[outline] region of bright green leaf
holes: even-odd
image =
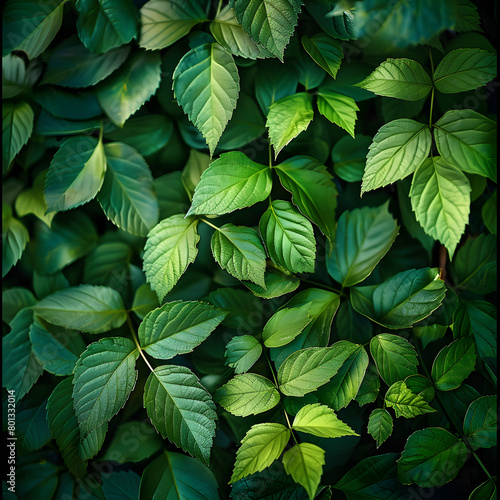
[[[416,416],[428,413],[435,412],[436,410],[428,405],[427,401],[421,396],[412,392],[403,381],[398,381],[389,388],[385,396],[385,405],[394,409],[397,418],[402,417],[407,418],[412,418]]]
[[[269,348],[282,346],[287,344],[300,334],[302,331],[313,319],[309,313],[310,307],[309,302],[302,305],[281,309],[274,314],[268,321],[264,327],[262,337],[264,341],[264,345]]]
[[[247,282],[242,282],[246,287],[251,290],[253,294],[257,297],[269,299],[279,297],[292,292],[296,290],[300,284],[300,280],[294,276],[284,274],[277,270],[271,268],[265,272],[264,278],[266,287],[265,289],[253,283]]]
[[[258,340],[251,335],[243,335],[239,336],[235,336],[226,346],[225,355],[227,365],[234,369],[236,374],[242,374],[248,371],[260,357],[262,353],[262,346]]]
[[[359,109],[355,101],[350,97],[333,92],[323,91],[318,91],[318,99],[317,103],[319,112],[329,120],[345,130],[354,138],[355,134],[354,131],[357,118],[357,112]]]

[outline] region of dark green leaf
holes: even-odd
[[[470,445],[475,448],[489,448],[496,446],[497,424],[497,397],[492,395],[490,396],[484,396],[472,402],[468,409],[464,420],[463,427],[464,433]]]
[[[339,68],[344,54],[341,46],[338,41],[324,33],[318,33],[310,38],[303,36],[301,40],[303,46],[306,51],[316,63],[334,78],[336,77]]]
[[[249,282],[242,282],[246,287],[251,290],[255,296],[268,299],[279,297],[296,290],[300,284],[300,280],[294,276],[285,274],[277,270],[271,268],[265,272],[264,278],[266,287],[265,289],[259,286]]]
[[[22,222],[12,216],[12,210],[8,205],[3,205],[2,210],[2,244],[2,279],[18,261],[21,257],[29,240],[29,235],[28,231]]]
[[[28,141],[33,131],[34,113],[31,107],[28,103],[23,101],[15,102],[10,101],[3,104],[2,115],[2,169],[4,174],[8,171],[14,159]]]
[[[103,482],[102,489],[106,497],[106,500],[136,500],[139,495],[140,476],[136,473],[130,470],[128,471],[113,471],[109,474],[103,475]]]
[[[335,173],[342,179],[348,182],[357,182],[362,180],[366,162],[366,158],[372,139],[368,136],[359,134],[354,138],[346,135],[336,142],[331,152],[331,157],[333,161]]]
[[[375,440],[378,448],[391,436],[393,429],[393,421],[391,416],[389,412],[385,409],[377,408],[371,412],[368,423],[368,432]]]

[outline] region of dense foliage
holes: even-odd
[[[496,499],[496,149],[496,97],[495,4],[465,0],[228,0],[8,0],[3,9],[2,95],[3,101],[3,424],[13,471],[2,484],[5,498],[56,500],[83,499],[269,499]]]

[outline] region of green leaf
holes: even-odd
[[[309,500],[313,499],[321,479],[325,462],[325,451],[321,448],[311,443],[301,443],[294,446],[283,454],[283,463],[286,473],[291,475],[295,482],[302,485],[308,493]]]
[[[11,331],[2,338],[2,347],[3,351],[2,358],[2,386],[15,391],[15,398],[16,402],[20,400],[27,394],[43,372],[43,369],[33,352],[29,336],[29,331],[33,318],[32,307],[25,307],[18,312],[9,324]]]
[[[96,334],[106,332],[114,328],[120,327],[126,320],[126,311],[120,294],[112,288],[101,286],[94,286],[86,284],[76,286],[60,290],[42,299],[34,308],[34,312],[44,320],[55,325],[70,329]]]
[[[52,220],[55,216],[55,212],[48,212],[44,194],[44,185],[47,171],[43,171],[35,177],[32,187],[21,192],[17,197],[15,203],[15,209],[19,217],[22,217],[30,213],[34,214],[37,217],[44,222],[50,227]]]
[[[388,59],[381,64],[365,79],[360,83],[355,85],[379,95],[411,101],[417,101],[425,97],[430,91],[432,87],[431,79],[421,65],[417,62],[410,59],[403,58],[399,59]]]
[[[395,274],[379,285],[352,288],[350,297],[351,303],[355,310],[379,324],[388,328],[395,329],[407,328],[430,315],[434,310],[438,308],[445,295],[446,289],[445,283],[439,278],[440,270],[436,268],[424,268],[422,269],[413,269]]]
[[[252,426],[243,439],[237,453],[233,472],[229,483],[234,483],[242,478],[263,470],[271,465],[273,461],[279,458],[290,438],[291,433],[289,429],[278,423],[260,423]]]
[[[190,204],[190,200],[182,183],[182,172],[178,171],[174,171],[163,175],[154,179],[154,188],[158,199],[160,216],[158,217],[162,220],[176,214],[185,214],[188,210]]]
[[[357,182],[362,180],[364,170],[369,147],[372,142],[372,138],[365,135],[358,134],[354,139],[349,136],[345,136],[335,143],[331,152],[331,157],[333,161],[335,173],[342,179],[348,182]]]
[[[236,374],[242,374],[248,371],[256,362],[260,357],[262,353],[262,346],[258,340],[251,335],[242,335],[240,336],[236,336],[226,345],[225,356],[227,365],[234,369]]]
[[[448,163],[440,157],[432,157],[423,162],[416,171],[411,186],[410,196],[413,210],[417,219],[427,234],[440,241],[446,246],[451,258],[468,222],[470,206],[470,183],[464,174],[456,167]]]
[[[288,43],[297,23],[298,14],[301,8],[302,0],[277,0],[272,2],[268,0],[230,0],[229,4],[234,10],[237,20],[256,43],[262,46],[282,61],[285,47]]]
[[[192,204],[187,215],[195,214],[220,215],[250,206],[267,198],[271,192],[272,184],[271,171],[269,167],[252,161],[243,153],[235,151],[224,153],[204,171],[194,193]]]
[[[404,381],[398,381],[389,388],[385,396],[384,402],[387,407],[392,407],[394,410],[397,418],[401,417],[410,418],[427,413],[435,412],[436,410],[428,405],[427,401],[421,396],[412,392],[406,385]]]
[[[319,112],[331,122],[334,123],[345,130],[354,138],[355,123],[357,118],[357,112],[359,109],[355,101],[350,97],[333,92],[319,90],[317,103]]]
[[[3,242],[2,249],[2,279],[18,261],[21,257],[29,240],[29,234],[24,224],[12,216],[12,211],[10,207],[6,205],[3,205],[2,210],[2,238]]]
[[[312,104],[312,96],[307,93],[303,92],[294,94],[290,96],[284,97],[274,102],[270,105],[267,117],[266,126],[269,130],[269,139],[274,148],[276,158],[281,150],[293,139],[302,132],[307,129],[314,116],[314,112]]]
[[[243,226],[238,226],[228,223],[223,226],[218,228],[214,233],[211,240],[211,247],[213,255],[218,264],[230,274],[240,280],[249,280],[260,286],[265,288],[264,273],[266,265],[266,254],[262,243],[258,235],[253,229]]]
[[[274,200],[261,218],[259,224],[260,232],[265,243],[268,253],[272,260],[291,272],[314,272],[316,248],[316,243],[312,226],[307,218],[302,215],[290,202],[279,200]]]
[[[300,284],[300,281],[297,277],[284,274],[277,270],[271,268],[266,271],[264,277],[266,287],[265,289],[259,286],[249,282],[242,282],[246,287],[251,290],[253,294],[257,297],[269,299],[279,297],[292,292],[296,290]]]
[[[139,352],[131,340],[120,337],[109,337],[90,344],[80,357],[75,367],[73,382],[73,396],[75,412],[83,439],[91,432],[112,419],[125,404],[136,383],[138,372],[135,368],[136,361],[139,356]]]
[[[204,462],[208,463],[213,439],[215,435],[216,419],[215,406],[209,393],[200,383],[197,377],[186,367],[170,365],[156,367],[147,380],[144,395],[144,406],[154,426],[164,439],[167,438],[177,446]]]
[[[484,85],[494,79],[496,75],[496,55],[483,50],[472,48],[456,49],[445,55],[435,70],[433,76],[434,84],[437,90],[444,93],[458,93],[473,90]]]
[[[197,230],[198,220],[193,217],[186,218],[182,215],[174,215],[162,221],[149,232],[145,247],[143,269],[152,288],[158,295],[161,302],[167,293],[171,291],[190,263],[194,262],[198,251],[196,247],[199,240]]]
[[[180,0],[150,0],[143,5],[140,10],[141,22],[141,28],[139,44],[142,47],[149,50],[156,50],[164,48],[172,44],[189,33],[189,32],[195,25],[208,20],[202,6],[202,2],[197,0],[187,3]]]
[[[21,2],[15,0],[10,0],[3,10],[2,21],[3,30],[2,41],[2,52],[3,56],[14,50],[21,50],[27,53],[30,60],[34,59],[45,51],[60,29],[63,17],[63,7],[67,0],[43,1],[29,0]]]
[[[347,406],[357,395],[369,363],[369,359],[365,349],[357,344],[356,348],[343,363],[337,372],[328,383],[318,389],[316,394],[320,402],[326,404],[335,410],[339,410]]]
[[[48,396],[51,390],[50,386],[39,384],[37,393],[35,391],[16,405],[16,434],[18,437],[18,444],[22,444],[22,449],[28,452],[37,451],[48,443],[51,439],[51,432],[48,424],[46,407]]]
[[[409,437],[398,463],[398,479],[404,484],[414,483],[423,488],[439,487],[455,478],[467,459],[468,452],[465,444],[449,432],[441,428],[426,428],[415,432]]]
[[[423,375],[417,374],[406,377],[404,381],[407,387],[414,393],[421,396],[429,403],[434,399],[435,395],[435,391],[431,380]]]
[[[465,245],[460,248],[451,266],[451,272],[456,286],[478,294],[487,294],[496,290],[497,273],[496,244],[496,238],[493,234],[486,235],[483,233],[476,238],[471,238],[466,241]]]
[[[290,396],[302,396],[317,389],[319,387],[325,384],[336,374],[350,354],[356,350],[358,346],[349,342],[341,341],[330,347],[313,347],[299,350],[290,355],[280,366],[278,371],[277,378],[280,390],[284,394]]]
[[[427,158],[431,148],[432,138],[428,126],[409,119],[399,119],[388,123],[382,126],[375,136],[369,150],[362,184],[361,193],[382,187],[405,178],[416,170]]]
[[[13,54],[8,54],[2,58],[2,99],[7,99],[15,96],[21,93],[25,89],[26,77],[26,65],[23,59],[17,55]]]
[[[237,375],[217,390],[214,396],[214,400],[222,406],[229,412],[237,416],[245,416],[258,414],[266,411],[276,406],[280,400],[280,396],[273,383],[263,376],[251,373]]]
[[[493,395],[481,397],[472,402],[468,409],[464,420],[463,427],[464,433],[469,443],[474,449],[479,448],[490,448],[497,445],[497,397]]]
[[[474,371],[476,360],[476,353],[474,341],[473,337],[466,337],[458,339],[441,349],[433,362],[431,374],[432,378],[437,389],[443,391],[448,391],[458,388],[467,377]]]
[[[46,178],[44,192],[48,211],[62,211],[74,208],[90,201],[96,196],[103,183],[107,165],[102,141],[92,137],[79,136],[70,138],[63,143],[52,159]]]
[[[274,314],[267,322],[263,329],[262,336],[265,346],[269,348],[282,346],[287,344],[300,334],[304,329],[314,318],[309,314],[310,306],[309,302],[302,305],[281,309]]]
[[[120,0],[77,0],[76,4],[76,8],[79,14],[77,21],[77,28],[79,36],[83,44],[90,50],[95,53],[103,53],[137,38],[137,13],[132,1],[128,0],[124,1]]]
[[[327,268],[330,276],[345,287],[350,287],[362,281],[371,274],[374,268],[389,250],[398,233],[399,226],[388,210],[388,203],[376,208],[364,207],[350,211],[346,210],[340,217],[337,223],[332,253],[326,259]]]
[[[149,168],[144,159],[135,149],[124,143],[109,143],[104,146],[107,167],[103,184],[98,196],[99,201],[107,217],[120,228],[132,234],[144,236],[158,223],[158,217],[159,209],[153,186],[153,179]]]
[[[378,372],[373,363],[369,363],[368,367],[355,399],[361,407],[367,404],[375,401],[378,396],[380,389],[380,380]]]
[[[240,89],[238,70],[231,54],[216,43],[200,45],[189,51],[179,62],[174,72],[173,79],[173,85],[174,95],[192,123],[197,127],[206,141],[212,156],[221,136],[235,109]]]
[[[319,33],[314,35],[310,38],[302,35],[301,42],[306,51],[317,64],[335,79],[341,64],[343,56],[343,49],[339,42],[325,33]]]
[[[154,309],[158,308],[159,306],[158,298],[155,292],[152,291],[150,285],[147,283],[143,283],[135,292],[132,306],[131,311],[133,311],[141,320],[144,319],[145,315]]]
[[[37,359],[44,369],[50,373],[61,376],[72,375],[76,363],[86,346],[78,332],[64,328],[55,327],[44,322],[39,318],[35,317],[34,321],[30,328],[29,336],[32,346],[32,350]]]
[[[367,431],[375,440],[378,448],[391,436],[393,429],[393,421],[389,412],[386,409],[378,408],[371,412],[368,423]]]
[[[496,476],[494,478],[486,480],[473,490],[469,497],[469,500],[495,500],[497,497],[497,490],[495,482]]]
[[[138,334],[141,347],[150,355],[158,359],[169,359],[177,355],[190,352],[197,346],[202,343],[221,322],[228,313],[207,303],[192,301],[169,302],[147,314],[139,327]]]
[[[303,406],[295,416],[292,426],[294,430],[311,434],[323,438],[333,438],[350,435],[358,435],[345,423],[338,419],[334,411],[326,406],[317,403]]]
[[[107,500],[120,500],[124,499],[135,500],[138,498],[141,478],[138,474],[130,470],[128,471],[113,471],[109,474],[106,474],[103,478],[102,490]]]
[[[4,174],[8,171],[14,159],[28,141],[33,131],[34,113],[31,107],[28,103],[23,101],[15,102],[10,101],[3,103],[2,116],[2,169]]]
[[[73,36],[61,43],[54,51],[48,61],[46,69],[41,83],[52,83],[66,87],[79,88],[92,86],[106,78],[125,62],[130,51],[130,46],[122,47],[110,50],[104,54],[95,54],[84,47],[76,36]]]
[[[332,5],[328,2],[316,1],[307,2],[305,6],[308,11],[321,28],[332,37],[343,40],[348,40],[356,38],[354,27],[354,15],[350,10],[344,7],[345,4],[337,4],[332,11]]]
[[[50,136],[69,135],[82,134],[86,132],[91,132],[99,130],[102,124],[101,120],[97,118],[83,121],[73,121],[56,118],[43,110],[39,114],[35,127],[35,134],[42,136]]]
[[[117,126],[122,127],[128,118],[136,112],[156,91],[160,83],[161,75],[161,59],[158,53],[138,51],[134,53],[120,69],[102,83],[96,91],[99,102],[102,108],[111,121]]]
[[[372,338],[370,342],[370,351],[375,362],[379,373],[381,377],[388,386],[392,386],[395,382],[400,381],[411,375],[417,374],[418,357],[414,347],[409,341],[399,335],[387,334],[380,334]]]
[[[251,59],[257,59],[272,56],[272,54],[259,44],[254,41],[238,22],[232,9],[227,5],[220,11],[214,20],[210,23],[210,31],[219,44],[234,55]]]
[[[182,500],[214,500],[218,498],[218,487],[217,482],[211,470],[196,459],[177,453],[169,452],[165,451],[145,468],[141,478],[139,499],[144,500],[157,500],[161,499]]]
[[[435,130],[434,134],[437,148],[442,158],[462,171],[491,178],[496,182],[496,158],[497,154],[496,133],[497,127],[495,122],[484,116],[470,109],[447,111],[434,125]]]
[[[497,189],[493,193],[484,204],[481,213],[484,222],[487,229],[493,234],[497,235]]]

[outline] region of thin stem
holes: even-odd
[[[272,147],[270,141],[268,144],[268,149],[269,167],[272,168],[273,168],[272,161]]]
[[[428,47],[431,67],[431,73],[432,86],[431,97],[430,109],[429,124],[429,128],[432,129],[432,119],[433,113],[434,97],[435,93],[434,80],[434,65],[432,56],[432,52],[430,47]]]
[[[267,362],[268,364],[274,380],[275,386],[278,388],[279,385],[277,379],[275,375],[274,370],[270,361],[267,351],[264,350],[264,354]]]
[[[289,419],[288,415],[283,405],[283,409],[285,416],[286,420],[292,436],[296,444],[298,445],[299,443],[293,431],[292,426]]]
[[[328,285],[322,284],[324,283],[319,283],[306,279],[301,278],[297,276],[296,276],[300,281],[311,284],[317,287],[323,288],[336,293],[342,296],[346,295],[342,292],[342,291]]]
[[[206,224],[219,231],[220,230],[219,227],[218,227],[211,223],[207,220],[203,218],[198,219],[200,220]]]
[[[144,353],[141,347],[137,336],[129,314],[127,312],[127,323],[129,327],[129,329],[132,335],[132,338],[139,352],[146,364],[150,369],[154,373],[154,369],[149,362]]]

